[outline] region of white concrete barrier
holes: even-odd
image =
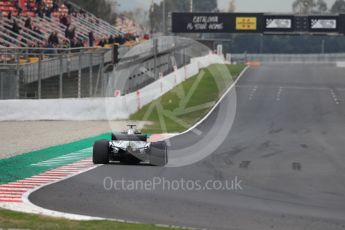
[[[201,68],[205,68],[213,64],[224,63],[224,58],[212,54],[206,56],[192,59],[190,64],[183,67],[136,92],[124,96],[111,98],[66,99],[55,99],[33,100],[6,100],[0,101],[0,121],[10,121],[63,120],[74,120],[78,121],[93,120],[103,120],[112,119],[110,120],[126,119],[141,108],[146,105],[157,99],[172,89],[177,85],[189,78],[197,74]]]
[[[336,61],[336,66],[339,68],[345,68],[345,62],[339,62],[341,61],[337,62]]]

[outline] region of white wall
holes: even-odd
[[[8,100],[0,101],[0,121],[46,120],[73,120],[82,121],[87,120],[128,119],[129,115],[137,111],[142,107],[157,99],[185,80],[197,74],[201,68],[205,68],[212,64],[220,63],[224,63],[224,59],[214,54],[210,54],[206,56],[192,59],[190,64],[181,68],[174,72],[151,84],[136,92],[121,97],[113,98],[73,99],[58,99],[36,100]]]

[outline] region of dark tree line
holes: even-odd
[[[320,13],[332,13],[334,14],[345,13],[345,0],[335,0],[335,1],[331,7],[330,8],[324,0],[295,0],[292,6],[293,12],[296,13],[308,14],[313,13],[315,14]]]
[[[336,0],[332,7],[330,8],[330,12],[335,13],[345,13],[345,1],[343,0]]]

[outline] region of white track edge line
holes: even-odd
[[[191,131],[201,124],[210,116],[223,100],[236,85],[238,82],[250,67],[247,65],[245,69],[243,70],[242,71],[237,78],[227,90],[226,90],[222,96],[208,113],[199,121],[187,130],[181,133],[177,134],[174,136],[167,138],[168,139],[175,137],[180,136],[187,133]]]

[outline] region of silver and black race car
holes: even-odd
[[[119,162],[123,164],[132,164],[147,163],[156,166],[163,166],[167,164],[168,160],[167,150],[167,146],[165,142],[147,142],[147,135],[144,135],[135,129],[135,125],[129,125],[128,131],[120,134],[112,134],[111,141],[107,140],[102,140],[96,141],[93,147],[93,164],[107,164],[111,162]]]

